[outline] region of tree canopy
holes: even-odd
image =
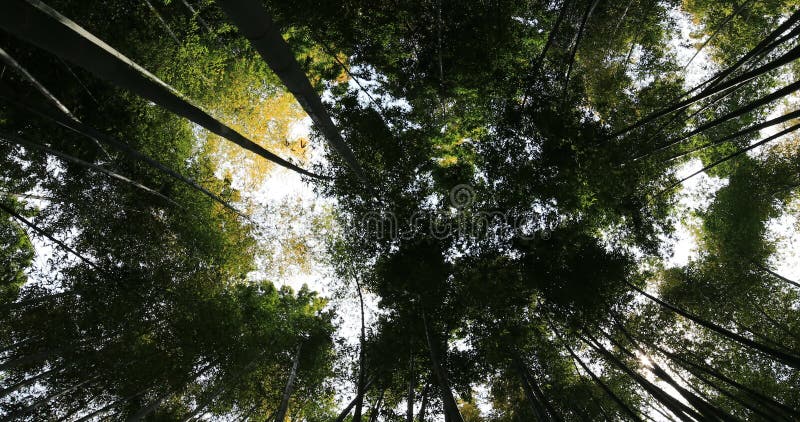
[[[444,422],[632,420],[680,421],[797,420],[800,414],[800,283],[789,271],[800,255],[794,241],[800,228],[800,77],[800,4],[795,0],[455,1],[163,0],[87,2],[68,0],[5,0],[0,6],[0,413],[4,420],[26,420]],[[287,190],[283,200],[263,198]]]

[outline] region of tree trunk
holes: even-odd
[[[690,138],[707,130],[757,109],[785,96],[789,95],[800,89],[800,81],[796,81],[763,97],[713,120],[700,125],[687,133],[668,143],[664,146],[674,145]]]
[[[674,160],[688,155],[694,152],[732,140],[744,135],[762,130],[768,127],[774,126],[796,118],[800,117],[800,110],[796,110],[794,111],[764,122],[750,126],[737,132],[719,139],[694,147],[671,156],[664,161]],[[647,154],[648,156],[667,149],[672,145],[667,145],[657,149],[652,152]]]
[[[204,395],[202,402],[197,405],[196,408],[183,418],[180,422],[187,422],[196,416],[201,415],[203,410],[212,403],[212,401],[227,390],[231,383],[236,381],[249,371],[257,364],[261,354],[260,354],[247,364],[232,377],[230,381],[220,380],[218,385],[209,393]]]
[[[668,114],[685,109],[695,103],[727,89],[748,82],[757,77],[792,62],[800,57],[800,46],[796,46],[778,58],[755,69],[744,73],[725,82],[721,82],[707,87],[697,94],[689,98],[673,104],[657,112],[651,114],[622,130],[617,132],[612,136],[619,136],[644,125]]]
[[[766,418],[766,420],[780,420],[791,421],[792,419],[788,417],[778,410],[767,404],[762,403],[763,409],[758,405],[758,401],[752,402],[750,400],[746,400],[739,396],[716,384],[707,378],[703,376],[696,370],[690,368],[684,367],[684,369],[691,373],[696,378],[708,386],[753,412]]]
[[[548,324],[567,350],[574,361],[578,363],[581,367],[602,390],[615,402],[626,415],[636,422],[644,422],[636,413],[601,380],[590,369],[574,352],[567,342],[555,328],[549,320]]]
[[[758,340],[777,349],[781,350],[788,353],[795,353],[792,349],[778,342],[759,332],[754,328],[750,326],[741,323],[731,318],[731,321],[739,332],[747,332],[751,334],[753,338]]]
[[[652,349],[662,354],[700,379],[705,380],[698,374],[701,372],[708,374],[742,391],[759,402],[764,404],[769,408],[779,409],[782,414],[793,415],[800,419],[800,413],[793,409],[741,384],[708,366],[692,362],[676,354],[663,349],[649,340],[645,339],[641,339],[643,343],[647,345]],[[629,339],[633,340],[633,336],[620,325],[621,330]],[[714,387],[724,393],[724,390],[714,385]]]
[[[779,321],[772,317],[764,310],[762,306],[755,304],[756,308],[759,313],[773,326],[787,335],[792,338],[800,338],[800,334],[793,331],[789,326],[784,323]]]
[[[173,32],[171,28],[161,15],[159,11],[147,0],[142,0],[156,17],[165,29],[166,31],[176,44],[180,45],[181,44],[175,33]]]
[[[654,398],[665,406],[676,416],[681,420],[685,422],[703,421],[708,419],[705,418],[695,410],[676,399],[632,369],[618,358],[607,350],[602,345],[598,345],[580,336],[581,340],[599,353],[625,373],[638,384]]]
[[[745,0],[729,15],[721,22],[717,26],[715,30],[700,46],[693,55],[688,62],[684,65],[683,69],[684,73],[690,65],[699,54],[709,43],[712,40],[721,32],[723,28],[735,18],[752,0]]]
[[[67,107],[65,106],[31,74],[12,57],[4,50],[0,47],[0,60],[1,60],[21,75],[55,107],[63,113],[73,119],[77,120]]]
[[[744,337],[694,315],[663,301],[649,294],[630,283],[626,281],[628,285],[641,294],[660,305],[702,326],[727,338],[759,351],[783,363],[796,369],[800,369],[800,359],[796,356],[788,354]]]
[[[762,140],[717,160],[694,173],[680,180],[666,189],[664,190],[666,191],[675,187],[687,180],[703,172],[705,172],[727,161],[778,138],[794,131],[800,129],[800,123],[770,136]]]
[[[406,422],[413,422],[413,410],[415,398],[415,392],[414,387],[416,379],[414,372],[414,364],[413,353],[410,353],[409,362],[409,376],[407,397],[406,416]]]
[[[63,161],[71,163],[97,171],[106,175],[112,178],[123,182],[150,194],[158,197],[177,207],[182,207],[177,202],[155,190],[108,169],[67,154],[53,149],[44,145],[29,141],[15,135],[7,133],[0,133],[0,140],[44,151],[48,154],[59,158]]]
[[[357,384],[357,392],[354,415],[352,421],[353,422],[361,422],[362,418],[363,404],[365,389],[364,385],[365,381],[365,313],[363,295],[360,284],[357,279],[354,279],[357,289],[357,293],[359,298],[361,322],[360,331],[359,360],[359,368]]]
[[[668,383],[671,386],[689,403],[702,415],[713,419],[730,420],[736,420],[734,418],[686,388],[671,377],[668,372],[654,361],[652,361],[651,366],[647,368],[657,377]],[[601,329],[601,333],[615,346],[632,358],[636,358],[636,355],[629,350],[623,345]],[[634,348],[646,356],[645,352],[633,339],[629,339]],[[597,345],[601,344],[587,332],[586,336]]]
[[[87,380],[80,382],[73,386],[49,395],[35,402],[29,406],[9,414],[5,415],[6,419],[10,421],[18,420],[34,411],[41,406],[48,403],[52,400],[76,390],[81,387],[99,378],[99,376],[95,376]]]
[[[634,0],[629,0],[622,14],[619,19],[618,19],[613,32],[612,37],[617,33],[620,27],[625,20],[630,8],[632,5]]]
[[[430,381],[425,386],[422,393],[422,398],[420,406],[420,410],[418,414],[418,422],[424,422],[426,414],[427,406],[429,402],[429,394],[431,386]]]
[[[139,161],[180,181],[199,191],[221,205],[246,219],[250,218],[243,214],[230,204],[201,186],[194,180],[184,176],[169,167],[129,146],[127,143],[120,141],[76,120],[69,119],[66,115],[41,108],[23,100],[14,93],[0,86],[0,92],[7,101],[40,117],[71,130],[97,143],[102,143],[110,146],[116,150],[123,153],[126,157]]]
[[[35,340],[41,340],[38,338],[34,337],[30,337],[25,339],[12,343],[0,349],[0,353],[5,353],[32,342]],[[7,308],[1,307],[0,306],[0,310],[3,310]],[[14,339],[8,339],[12,341]]]
[[[706,85],[713,86],[723,80],[747,62],[756,57],[767,53],[783,42],[777,42],[779,36],[800,20],[800,10],[790,16],[785,22],[780,25],[735,63],[726,69],[714,75],[685,94],[684,96],[696,91]]]
[[[60,371],[64,366],[60,366],[43,372],[37,375],[20,381],[1,390],[0,391],[0,398],[4,397],[9,394],[22,388],[27,386],[48,375],[55,371]]]
[[[255,0],[221,0],[217,2],[233,23],[238,27],[241,34],[248,39],[264,60],[294,96],[330,144],[339,154],[362,182],[368,184],[363,170],[357,161],[351,149],[347,146],[306,76],[295,59],[294,55],[262,3]]]
[[[213,31],[207,23],[199,14],[187,0],[181,0],[184,5],[201,26],[203,26],[209,33],[213,35]]]
[[[440,389],[440,393],[446,418],[453,422],[464,422],[454,398],[447,374],[441,363],[438,350],[439,346],[438,339],[433,334],[428,320],[425,311],[421,310],[426,339],[428,344],[433,371]]]
[[[653,362],[652,373],[669,384],[702,415],[709,420],[735,421],[740,420],[728,414],[712,404],[692,392],[676,381],[661,367]]]
[[[515,353],[512,358],[513,363],[518,376],[523,387],[523,389],[533,412],[537,415],[538,420],[545,422],[550,420],[547,413],[542,404],[539,397],[534,390],[532,386],[525,367],[519,355]]]
[[[568,92],[569,81],[576,57],[577,52],[587,23],[596,7],[599,4],[600,0],[594,0],[587,9],[584,15],[575,38],[573,47],[570,53],[570,58],[565,78],[562,99],[562,103],[566,102],[566,96]]]
[[[800,288],[800,283],[787,278],[783,276],[756,262],[754,263],[757,267],[768,274],[776,278],[792,285],[796,287]],[[793,114],[795,113],[790,113]]]
[[[14,218],[40,235],[46,238],[64,250],[70,253],[89,266],[105,274],[105,271],[101,268],[69,246],[48,233],[44,230],[15,211],[11,208],[1,203],[0,204],[0,210],[10,215]],[[3,365],[0,365],[0,370],[2,370]]]
[[[547,40],[544,46],[542,51],[539,55],[534,62],[536,71],[538,72],[542,65],[546,55],[549,50],[562,23],[568,9],[570,5],[570,0],[564,0],[554,24],[550,31],[549,31]]]
[[[72,422],[83,422],[88,420],[92,420],[96,416],[106,411],[116,405],[122,402],[126,402],[140,396],[146,392],[146,390],[143,390],[138,393],[121,399],[115,400],[96,410],[89,413]]]
[[[291,395],[292,394],[299,364],[302,343],[300,343],[297,348],[293,361],[291,371],[285,387],[279,407],[276,413],[276,422],[283,422],[286,416]]]
[[[142,420],[157,409],[161,404],[165,400],[174,394],[187,383],[198,378],[214,367],[216,361],[213,361],[195,372],[185,379],[183,384],[177,388],[169,390],[157,397],[147,405],[139,410],[134,414],[127,418],[127,422],[133,422]]]
[[[178,115],[182,116],[218,135],[268,160],[309,177],[322,178],[279,157],[220,122],[198,107],[183,99],[177,91],[67,18],[37,0],[4,0],[0,5],[0,26],[10,33],[60,57],[84,68],[99,77],[155,103]]]
[[[376,422],[380,414],[380,410],[383,403],[384,395],[386,390],[381,390],[381,392],[375,403],[372,407],[370,414],[369,422]]]
[[[64,104],[59,101],[56,97],[29,72],[4,50],[0,47],[0,59],[5,63],[12,68],[31,84],[38,91],[46,98],[48,102],[67,117],[75,121],[79,121]],[[92,140],[98,148],[104,154],[107,159],[111,160],[111,157],[103,146],[96,140]],[[68,70],[89,93],[90,97],[94,98],[85,86],[69,67],[64,63]]]
[[[355,405],[359,397],[355,397],[340,413],[334,422],[343,422]],[[373,381],[373,379],[369,379],[365,385],[365,389],[369,388]]]

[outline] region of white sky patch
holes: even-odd
[[[539,21],[535,19],[530,19],[519,16],[514,16],[513,15],[512,20],[521,24],[527,26],[534,28],[538,28],[539,32],[540,33],[544,31],[541,27],[540,29]]]
[[[480,384],[473,387],[475,403],[478,408],[484,417],[489,414],[493,411],[493,407],[491,402],[491,398],[490,389],[488,385],[484,384]]]
[[[678,195],[679,199],[675,212],[675,216],[678,220],[674,235],[670,238],[662,238],[664,247],[672,253],[663,255],[665,265],[669,267],[685,266],[698,256],[698,247],[697,240],[692,233],[692,227],[700,223],[695,214],[708,208],[712,201],[717,190],[727,185],[727,180],[720,179],[715,177],[710,177],[704,172],[685,181]],[[689,161],[676,169],[676,177],[683,178],[701,169],[703,163],[697,159]]]
[[[678,24],[679,35],[670,41],[671,49],[676,56],[677,63],[684,66],[690,61],[697,51],[697,47],[705,41],[705,37],[700,39],[692,38],[692,34],[702,33],[702,28],[693,22],[690,14],[677,7],[670,10],[668,16]],[[707,53],[709,46],[707,46],[699,52],[686,69],[684,73],[685,81],[685,88],[689,89],[701,83],[713,74],[713,63]]]
[[[20,223],[30,240],[34,250],[34,257],[31,265],[25,272],[28,278],[22,288],[34,285],[51,288],[55,293],[62,290],[57,281],[60,277],[60,268],[53,267],[58,263],[63,267],[76,264],[79,259],[32,229]],[[38,197],[46,198],[51,194],[38,185],[24,195],[31,195],[31,197],[22,197],[28,206],[40,210],[49,206],[51,201]],[[48,156],[46,166],[47,172],[54,177],[58,177],[64,174],[65,170],[61,161],[53,156]],[[78,228],[74,228],[65,235],[61,234],[52,235],[69,246],[71,234],[76,232]],[[36,219],[25,217],[34,224]]]
[[[771,268],[774,268],[777,273],[783,276],[796,281],[800,279],[800,233],[797,229],[800,225],[800,220],[797,214],[786,212],[779,217],[769,220],[767,227],[767,238],[776,240],[776,252],[770,259]]]
[[[250,278],[267,278],[278,287],[288,286],[297,291],[304,285],[330,301],[329,305],[337,310],[336,318],[337,328],[336,336],[342,338],[347,346],[353,347],[356,355],[348,357],[352,361],[357,360],[361,325],[361,311],[355,283],[350,280],[346,286],[333,274],[333,270],[324,259],[325,247],[323,239],[328,233],[317,233],[309,220],[325,212],[325,207],[334,207],[335,199],[323,197],[314,192],[314,184],[303,181],[299,173],[277,166],[256,186],[251,188],[241,181],[234,180],[233,185],[241,190],[242,198],[254,204],[257,209],[267,209],[269,213],[284,206],[288,202],[300,201],[303,215],[293,222],[292,232],[309,240],[314,249],[307,257],[310,261],[310,272],[290,271],[283,277],[275,277],[273,271],[263,267],[251,274]],[[325,163],[323,140],[311,138],[311,120],[307,117],[292,124],[289,133],[290,139],[310,138],[308,168],[314,163]],[[377,297],[364,290],[365,323],[368,335],[380,312]],[[333,384],[339,404],[343,406],[354,398],[355,387],[352,383],[334,380]],[[273,220],[256,212],[253,219],[269,231],[272,223],[282,224],[280,220]],[[259,239],[268,248],[274,248],[281,239],[267,235]],[[346,291],[345,297],[336,294],[337,289]],[[275,235],[280,236],[282,231],[278,230]],[[259,263],[266,265],[265,261],[259,259]]]

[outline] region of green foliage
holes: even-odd
[[[784,85],[797,67],[773,69],[722,92],[716,87],[797,47],[793,35],[708,87],[710,95],[647,120],[685,98],[686,73],[673,48],[683,12],[694,22],[714,70],[732,65],[797,10],[796,1],[756,1],[736,12],[741,1],[417,1],[397,2],[274,0],[266,5],[315,91],[328,101],[328,111],[370,179],[367,187],[315,130],[310,140],[321,145],[310,154],[303,139],[288,139],[303,114],[297,102],[214,2],[153,1],[91,3],[57,0],[50,4],[244,134],[284,156],[315,162],[315,171],[328,177],[314,185],[326,214],[309,223],[308,231],[325,232],[326,258],[342,296],[367,297],[366,334],[356,348],[337,337],[337,306],[307,287],[296,291],[254,274],[288,277],[292,264],[309,271],[309,241],[293,231],[304,219],[289,200],[274,215],[281,252],[264,251],[264,228],[157,170],[35,115],[17,103],[45,104],[25,78],[9,69],[1,74],[0,129],[113,170],[164,195],[178,205],[94,171],[0,139],[0,203],[29,219],[38,231],[0,211],[0,381],[0,414],[13,421],[100,418],[267,420],[289,392],[288,420],[332,421],[343,407],[337,391],[363,388],[362,421],[403,421],[410,394],[429,420],[467,421],[626,420],[671,413],[679,420],[794,420],[800,417],[800,324],[798,284],[772,270],[780,242],[768,228],[797,198],[800,169],[796,138],[758,154],[740,155],[707,170],[723,184],[693,216],[699,253],[683,267],[669,267],[663,252],[680,219],[675,168],[697,158],[706,166],[759,140],[760,132],[716,142],[792,106],[793,97],[750,110],[742,108]],[[273,169],[155,105],[109,85],[3,33],[2,45],[84,123],[190,178],[237,207],[252,206],[234,186],[254,189]],[[741,110],[740,115],[695,133],[689,131]],[[71,250],[52,244],[46,236],[62,240]]]

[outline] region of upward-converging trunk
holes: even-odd
[[[580,339],[607,359],[606,360],[619,368],[638,384],[654,398],[668,409],[683,422],[694,422],[694,420],[705,420],[704,416],[688,406],[671,396],[663,390],[632,369],[621,360],[600,345],[586,339],[582,338]]]
[[[630,126],[614,134],[614,136],[619,136],[655,120],[661,117],[686,108],[700,101],[725,90],[748,82],[768,72],[775,70],[800,58],[800,46],[796,46],[776,59],[757,68],[723,82],[707,87],[688,99],[679,101],[659,111],[647,116]]]
[[[690,361],[681,356],[663,349],[647,338],[641,338],[640,341],[655,351],[660,353],[674,362],[711,387],[749,409],[759,414],[768,413],[770,419],[783,420],[792,420],[796,417],[800,417],[800,413],[748,387],[743,385],[708,366]],[[734,394],[705,378],[701,373],[710,375],[746,394],[746,399]],[[621,325],[617,326],[630,341],[635,341],[634,336]]]
[[[750,126],[734,133],[713,141],[700,145],[670,156],[666,161],[672,160],[683,157],[689,154],[709,147],[727,142],[750,133],[754,133],[763,129],[783,123],[800,117],[800,110],[796,110],[794,111],[758,124]],[[670,146],[665,146],[654,151],[647,155],[650,155],[667,149]]]
[[[576,57],[577,52],[585,30],[586,25],[600,1],[601,0],[594,0],[587,9],[583,17],[577,33],[573,42],[573,46],[571,51],[564,83],[562,103],[566,101],[566,95],[568,91],[569,81]]]
[[[441,362],[439,352],[439,343],[437,338],[432,331],[428,320],[425,311],[421,310],[425,333],[432,365],[433,372],[437,380],[444,409],[445,417],[448,422],[463,422],[463,419],[459,411],[453,395],[448,376]]]
[[[703,398],[689,390],[679,383],[663,368],[653,360],[647,368],[657,377],[661,379],[671,386],[692,406],[705,418],[713,420],[719,419],[726,420],[730,420],[735,419]],[[635,354],[622,344],[601,330],[604,336],[615,346],[626,355],[632,358],[636,358]],[[593,337],[587,332],[587,336],[597,347],[602,347],[599,341]],[[645,353],[638,345],[631,340],[634,347],[642,353]]]
[[[65,105],[42,84],[25,68],[12,57],[4,50],[0,47],[0,60],[13,69],[31,84],[36,90],[40,92],[45,99],[61,113],[62,113],[70,119],[74,121],[79,121]],[[104,154],[107,159],[112,159],[105,148],[97,140],[93,139],[93,141],[100,151]],[[74,76],[77,77],[65,63],[65,65]],[[79,83],[84,84],[78,79]]]
[[[518,354],[515,353],[512,358],[513,364],[522,384],[525,394],[532,409],[537,416],[539,420],[545,422],[551,420],[547,412],[544,407],[543,398],[537,393],[538,387],[534,388],[534,383],[529,376],[524,364]]]
[[[800,26],[794,29],[788,34],[780,38],[776,38],[800,19],[800,12],[796,12],[790,18],[764,39],[754,48],[733,65],[723,71],[718,73],[692,89],[681,96],[678,100],[687,96],[707,86],[710,88],[719,83],[731,74],[745,63],[770,52],[779,45],[783,44],[787,40],[796,37],[800,32]],[[680,121],[685,122],[693,118],[723,99],[740,90],[744,85],[737,85],[722,90],[717,97],[698,108],[688,116],[677,114],[667,122],[661,124],[656,132],[648,137],[648,142],[654,139],[663,133],[663,131],[673,123]],[[636,160],[640,159],[649,154],[637,156]]]
[[[335,421],[336,422],[343,422],[347,416],[354,407],[359,398],[356,396],[339,414]],[[369,379],[365,385],[365,389],[367,389],[371,386],[373,379]]]
[[[14,35],[77,65],[122,88],[126,89],[200,125],[212,132],[279,165],[308,176],[318,178],[320,177],[281,158],[217,120],[201,109],[183,98],[176,90],[75,23],[38,0],[5,0],[0,3],[0,27]]]
[[[232,376],[228,379],[220,379],[217,386],[211,391],[203,395],[202,401],[190,412],[180,422],[187,422],[193,419],[198,415],[202,415],[202,413],[212,402],[229,388],[233,383],[238,381],[243,376],[252,370],[258,363],[263,353],[262,352]]]
[[[360,283],[357,279],[354,279],[356,285],[360,308],[360,327],[359,364],[357,384],[357,393],[355,401],[355,406],[354,415],[352,421],[355,422],[361,422],[363,407],[363,401],[366,388],[365,387],[365,373],[366,369],[365,365],[366,361],[365,347],[366,343],[365,312],[363,294]]]
[[[701,374],[688,368],[683,367],[697,379],[699,380],[707,386],[725,396],[749,410],[769,420],[773,420],[792,421],[793,419],[787,417],[769,406],[760,407],[756,402],[742,397],[715,383]]]
[[[406,422],[413,422],[413,412],[415,397],[415,393],[414,386],[416,379],[414,372],[414,364],[413,353],[410,353],[409,360],[409,376],[408,385],[406,413]]]
[[[717,84],[737,70],[743,65],[756,57],[761,56],[771,51],[789,38],[797,35],[796,31],[800,28],[797,28],[784,39],[778,37],[800,20],[800,10],[790,16],[785,22],[780,25],[752,49],[738,60],[737,62],[720,72],[714,75],[688,92],[689,95],[707,85],[712,86]]]
[[[420,405],[420,409],[418,413],[418,417],[417,418],[418,422],[425,422],[426,413],[429,401],[429,394],[431,386],[430,382],[424,386],[422,393],[422,397]]]
[[[800,338],[800,333],[796,332],[790,327],[784,323],[775,319],[775,318],[771,316],[764,310],[762,306],[756,304],[755,306],[757,311],[774,327],[781,331],[786,335],[792,338]]]
[[[99,378],[99,374],[80,382],[72,386],[54,393],[52,393],[29,406],[12,413],[5,415],[6,419],[11,421],[16,420],[23,420],[23,418],[40,407],[59,397],[70,393],[86,385]]]
[[[104,174],[112,178],[123,182],[143,191],[160,198],[178,207],[181,206],[177,202],[157,191],[120,174],[101,166],[86,161],[54,149],[38,143],[29,141],[13,134],[5,133],[0,132],[0,140],[30,148],[42,150],[48,154],[59,158],[64,161],[94,170]]]
[[[18,97],[12,92],[0,87],[0,97],[14,105],[58,125],[62,126],[95,142],[110,146],[116,150],[123,153],[126,157],[139,161],[184,183],[207,196],[243,218],[249,218],[239,211],[229,203],[201,186],[196,181],[181,174],[160,162],[142,153],[123,142],[101,132],[75,119],[71,119],[66,114],[37,106]]]
[[[570,6],[570,0],[565,0],[559,9],[559,13],[553,26],[549,31],[547,40],[541,52],[534,62],[534,68],[538,71],[541,67],[549,49],[553,43],[556,35],[559,30],[567,11]]]
[[[77,251],[45,231],[37,225],[21,215],[11,208],[0,202],[0,210],[10,215],[15,219],[29,228],[38,234],[46,238],[57,245],[59,247],[73,255],[89,266],[101,272],[105,272],[102,268],[98,266],[90,260],[82,255]]]
[[[187,0],[181,0],[183,4],[197,21],[200,25],[204,27],[209,34],[213,34],[214,32],[208,24]]]
[[[50,369],[30,378],[23,379],[18,382],[0,390],[0,398],[1,398],[33,383],[57,371],[63,370],[63,365],[55,368]]]
[[[800,89],[800,81],[796,81],[767,95],[711,121],[700,125],[694,129],[661,147],[662,148],[676,144],[689,139],[694,136],[735,118],[755,110],[774,101],[791,94]]]
[[[761,270],[772,276],[793,286],[800,288],[800,283],[785,277],[758,263],[754,262],[755,266]],[[800,112],[800,110],[797,111]]]
[[[29,72],[4,50],[0,47],[0,58],[5,64],[14,69],[21,75],[55,107],[65,114],[74,119],[75,118],[67,107],[61,102]]]
[[[97,416],[107,412],[119,404],[127,402],[142,395],[146,393],[146,390],[142,390],[137,393],[112,401],[97,409],[89,413],[84,415],[80,418],[73,421],[74,422],[82,422],[90,420],[94,420],[95,416]]]
[[[142,0],[146,5],[156,17],[165,29],[165,30],[173,40],[175,43],[180,45],[180,41],[174,32],[158,10],[152,5],[149,0]]]
[[[739,156],[747,152],[799,129],[800,129],[800,124],[796,124],[790,127],[768,137],[758,142],[752,144],[747,147],[740,149],[735,152],[725,156],[707,165],[701,169],[685,177],[672,185],[663,191],[662,192],[669,190],[679,185],[689,179],[697,175],[707,171],[721,164]]]
[[[160,407],[161,403],[182,389],[185,385],[193,380],[198,379],[210,370],[213,369],[217,362],[217,360],[215,360],[198,369],[184,380],[182,384],[176,388],[167,390],[148,403],[146,406],[140,409],[131,416],[127,418],[127,422],[136,422],[142,420]]]
[[[629,418],[636,422],[643,422],[640,416],[626,403],[616,394],[600,379],[594,373],[575,353],[557,329],[553,326],[552,322],[548,321],[548,324],[553,332],[559,339],[567,350],[573,361],[578,363],[580,366],[591,378],[618,406]]]
[[[683,310],[649,294],[632,284],[625,282],[631,287],[638,292],[653,301],[677,314],[682,316],[696,323],[729,339],[759,351],[783,363],[796,369],[800,369],[800,358],[791,354],[780,351],[732,332],[722,327]]]
[[[299,344],[295,353],[290,374],[285,387],[279,407],[276,413],[276,422],[283,422],[287,413],[289,401],[294,388],[294,384],[296,379],[302,345],[303,343]]]
[[[700,125],[687,133],[673,140],[669,141],[646,153],[639,155],[632,160],[636,161],[669,149],[701,133],[733,119],[756,110],[776,100],[796,92],[800,87],[800,80],[777,90],[765,96],[720,117]],[[797,117],[799,112],[795,111],[765,122],[754,125],[722,138],[690,149],[679,154],[671,156],[669,160],[679,158],[693,152],[710,146],[717,145],[744,135],[750,133],[791,120]],[[718,100],[734,91],[730,91],[713,101]],[[692,115],[698,114],[703,108],[702,108]],[[663,125],[661,129],[666,128]],[[771,140],[776,138],[768,138]]]
[[[342,157],[347,164],[363,182],[367,182],[364,172],[355,157],[351,149],[345,143],[308,79],[297,62],[289,46],[286,42],[269,14],[261,2],[254,0],[221,0],[217,2],[227,15],[245,36],[300,104],[329,143]]]
[[[385,390],[382,390],[374,405],[371,407],[369,422],[377,422],[378,418],[380,414],[380,410],[383,404],[384,397],[385,393]]]

